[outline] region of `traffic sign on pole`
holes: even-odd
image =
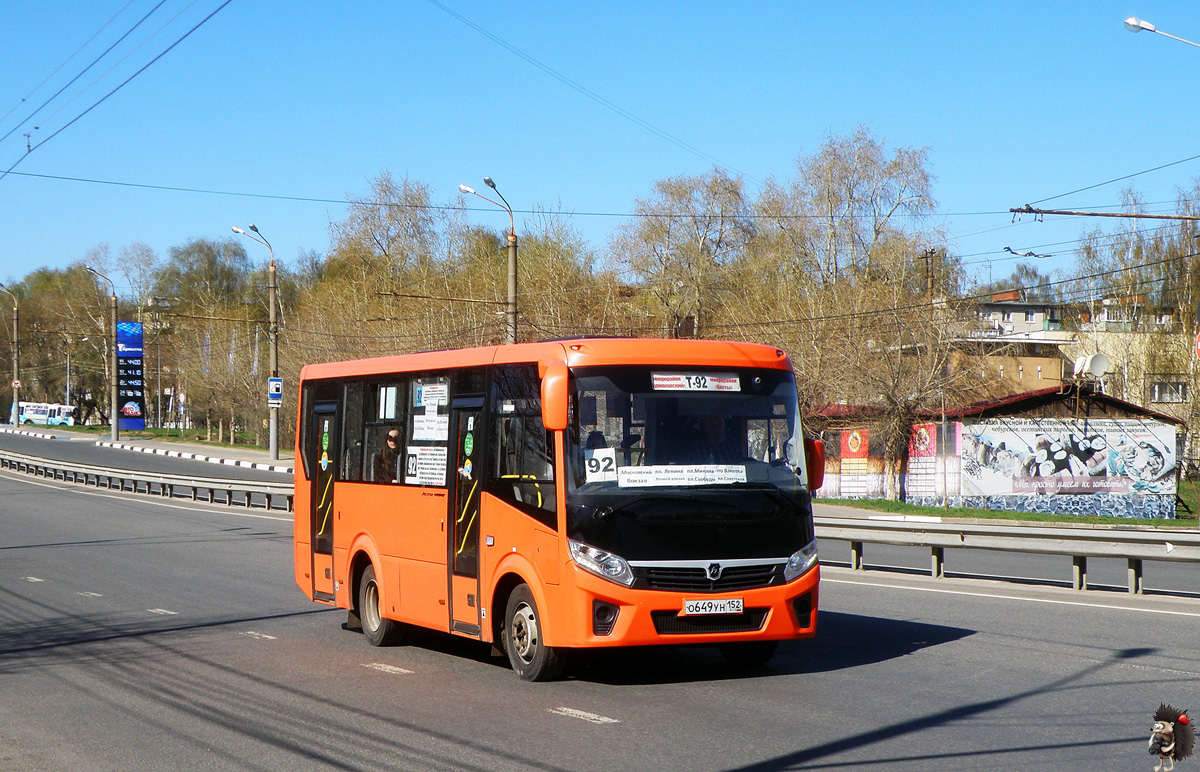
[[[282,407],[282,398],[283,382],[282,378],[268,378],[268,401],[268,407]]]

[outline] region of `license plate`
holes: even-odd
[[[682,616],[719,614],[741,614],[744,610],[742,598],[727,598],[725,599],[714,599],[684,600]]]

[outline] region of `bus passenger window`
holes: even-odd
[[[400,465],[404,450],[404,438],[402,428],[405,420],[404,401],[406,389],[404,383],[393,381],[369,386],[365,414],[364,446],[366,455],[365,466],[365,480],[376,483],[391,484],[402,482]]]
[[[341,462],[342,467],[339,474],[339,480],[358,481],[362,479],[363,469],[363,388],[361,383],[349,383],[344,385],[343,398],[343,429],[344,449]]]

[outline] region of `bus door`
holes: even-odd
[[[469,397],[452,400],[451,407],[452,466],[454,480],[453,495],[449,497],[448,560],[450,587],[451,631],[476,636],[480,635],[479,548],[481,487],[486,465],[483,457],[487,446],[483,437],[483,397]]]
[[[312,428],[309,439],[311,445],[310,458],[314,459],[311,510],[312,516],[311,528],[313,595],[315,599],[334,601],[333,558],[334,484],[339,466],[339,449],[337,403],[330,401],[314,402],[309,424]]]

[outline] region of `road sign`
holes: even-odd
[[[21,383],[19,379],[13,379],[11,382],[11,387],[14,389],[18,389],[21,387]]]
[[[282,398],[283,382],[282,378],[268,378],[268,407],[282,407]]]

